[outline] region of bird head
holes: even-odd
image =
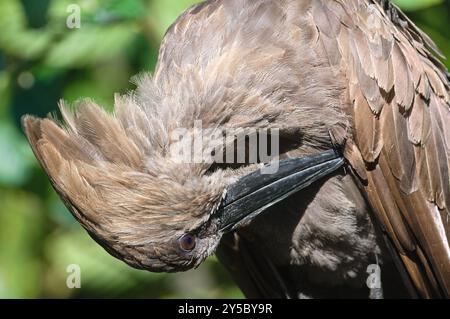
[[[325,63],[308,63],[319,59],[309,47],[297,48],[298,42],[283,37],[296,37],[295,27],[290,33],[275,29],[283,23],[258,24],[270,20],[273,10],[255,10],[256,18],[249,14],[236,19],[241,13],[226,2],[208,2],[206,6],[189,9],[167,33],[163,41],[154,76],[140,76],[136,92],[116,98],[112,115],[91,101],[81,101],[71,108],[61,103],[61,121],[24,116],[23,124],[29,143],[56,191],[70,211],[91,236],[110,253],[133,267],[155,271],[178,271],[196,267],[215,250],[223,234],[246,224],[265,209],[341,166],[343,160],[333,151],[319,152],[333,147],[329,137],[330,126],[346,121],[332,102],[339,99],[342,90],[328,74]],[[217,165],[217,160],[180,160],[177,150],[197,150],[200,144],[201,154],[224,154],[228,145],[234,145],[234,137],[247,129],[277,129],[288,144],[301,145],[305,156],[281,161],[275,171],[263,172],[264,161],[234,165]],[[199,135],[196,123],[200,120],[202,125],[202,139],[195,138]],[[222,133],[227,130],[232,137],[229,141]],[[320,114],[316,110],[325,108],[329,111]],[[292,54],[301,49],[303,54]],[[183,137],[177,138],[181,129]],[[274,9],[280,10],[274,1]]]
[[[261,165],[249,165],[239,169],[211,169],[212,164],[204,162],[198,163],[182,162],[170,155],[170,139],[166,140],[167,146],[160,139],[159,150],[138,142],[146,139],[139,128],[143,119],[148,119],[135,102],[121,100],[116,105],[116,114],[109,114],[90,101],[80,103],[73,112],[61,104],[62,123],[50,118],[40,119],[30,116],[23,117],[23,125],[32,149],[46,172],[54,188],[70,211],[91,236],[111,254],[133,267],[158,272],[181,271],[198,266],[205,258],[214,252],[223,234],[232,230],[249,221],[265,209],[341,166],[343,161],[334,151],[285,160],[279,163],[276,171],[266,175]],[[191,146],[191,138],[186,143]]]
[[[140,138],[145,138],[137,123],[147,118],[134,103],[119,103],[115,115],[109,114],[89,100],[79,104],[73,113],[61,103],[61,111],[65,120],[63,124],[51,118],[40,119],[29,116],[23,117],[23,126],[35,154],[48,175],[53,186],[69,210],[94,239],[110,253],[133,267],[157,271],[180,271],[196,266],[214,251],[220,239],[218,220],[214,216],[223,197],[228,179],[221,171],[205,174],[208,165],[195,163],[181,163],[168,154],[170,140],[158,139],[157,148],[139,144]],[[132,125],[129,115],[136,120]],[[125,115],[127,123],[123,121]]]

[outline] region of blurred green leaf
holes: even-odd
[[[66,285],[67,272],[66,271],[68,265],[73,264],[79,265],[81,269],[81,290],[86,294],[97,294],[106,297],[116,297],[124,294],[134,289],[139,285],[145,285],[156,284],[162,277],[158,274],[141,271],[132,268],[110,255],[87,235],[87,233],[78,226],[76,230],[67,230],[64,232],[59,231],[49,236],[46,242],[46,255],[49,262],[49,275],[53,277],[51,291],[54,293],[68,295],[80,293],[80,291],[69,289]]]
[[[443,0],[395,0],[393,2],[395,3],[399,6],[404,10],[418,10],[443,3]]]
[[[186,9],[190,6],[201,1],[189,0],[169,0],[159,1],[151,1],[149,15],[149,20],[152,25],[157,36],[161,38],[163,36],[170,25],[175,22],[176,18]]]
[[[0,3],[0,31],[0,48],[9,54],[27,59],[32,59],[42,55],[50,43],[54,35],[53,30],[35,29],[27,29],[27,23],[24,11],[19,1],[11,0],[2,0]]]
[[[54,20],[65,21],[68,15],[67,10],[68,6],[74,4],[78,5],[81,10],[81,23],[82,27],[92,24],[106,24],[130,20],[135,21],[146,16],[147,12],[144,1],[142,0],[106,0],[98,1],[68,0],[59,0],[57,1],[53,1],[49,11],[49,16]]]
[[[40,293],[40,273],[42,270],[40,262],[40,248],[39,243],[44,230],[40,201],[31,194],[19,191],[15,191],[0,189],[0,201],[2,204],[0,210],[0,223],[1,227],[0,236],[0,287],[0,298],[27,298],[38,297]]]
[[[27,25],[32,28],[39,28],[43,26],[47,23],[47,13],[49,5],[51,0],[20,0],[26,16],[27,20]]]
[[[10,86],[11,82],[10,75],[8,72],[4,71],[0,71],[0,96],[2,97],[0,100],[0,117],[5,116],[6,112],[7,112],[10,101],[10,97],[11,93]]]
[[[80,29],[71,30],[63,40],[53,46],[46,57],[45,62],[48,66],[68,68],[69,67],[81,67],[90,65],[94,65],[98,63],[112,58],[125,51],[133,40],[136,35],[137,30],[134,24],[122,24],[105,27],[91,26],[86,26]]]
[[[113,21],[136,20],[145,17],[146,13],[146,8],[142,1],[138,0],[111,0],[106,2],[106,5],[94,14],[93,20],[100,23],[105,23]]]
[[[4,119],[0,119],[0,184],[19,186],[26,182],[29,177],[30,169],[34,165],[35,161],[34,157],[28,145],[18,131],[10,122],[6,122]]]
[[[86,16],[90,16],[94,14],[98,10],[102,7],[100,6],[105,3],[105,1],[91,0],[52,0],[48,12],[48,16],[50,21],[54,24],[59,24],[65,27],[66,25],[66,21],[69,15],[68,9],[70,5],[78,5],[81,10],[81,17],[82,27]]]

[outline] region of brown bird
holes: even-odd
[[[413,297],[450,297],[450,174],[450,132],[449,73],[436,57],[440,54],[434,43],[396,7],[387,0],[210,0],[191,7],[168,30],[162,43],[154,76],[142,76],[134,93],[116,98],[114,114],[109,114],[91,101],[79,102],[73,110],[61,103],[60,108],[64,124],[52,119],[23,118],[23,125],[33,150],[65,204],[90,235],[110,253],[133,267],[157,271],[180,271],[195,267],[215,251],[248,297],[381,297],[381,287],[368,285],[369,265],[380,266],[384,297],[404,296],[406,291]],[[237,136],[249,129],[279,131],[280,160],[278,171],[263,175],[262,163],[242,162],[178,161],[172,149],[191,148],[198,134],[197,121],[210,132],[201,141],[202,152],[215,155],[235,146],[234,138],[223,143],[223,130]],[[182,127],[189,138],[175,139],[173,133]]]

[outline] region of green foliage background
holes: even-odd
[[[197,270],[178,274],[157,274],[132,269],[109,255],[89,238],[67,211],[53,191],[25,141],[19,122],[22,115],[28,113],[43,116],[55,110],[58,100],[63,99],[72,102],[81,97],[91,97],[106,108],[112,109],[114,93],[124,93],[134,88],[129,79],[142,71],[152,71],[155,65],[159,43],[166,29],[184,9],[196,1],[186,0],[0,0],[0,298],[134,297],[145,298],[151,297],[172,298],[186,297],[235,298],[243,296],[213,256]],[[450,57],[450,3],[440,0],[396,0],[410,17],[432,37],[446,55]],[[82,9],[82,26],[79,30],[66,28],[67,9],[70,4],[79,4]],[[66,267],[71,264],[80,264],[82,277],[81,289],[69,289],[66,285]]]

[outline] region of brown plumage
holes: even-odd
[[[266,212],[222,239],[218,253],[247,296],[296,297],[360,296],[365,290],[367,264],[378,262],[397,279],[401,278],[412,295],[422,297],[450,297],[450,174],[450,135],[449,76],[445,68],[434,56],[438,51],[432,41],[389,1],[349,0],[285,0],[281,1],[215,0],[199,4],[186,11],[168,31],[162,43],[155,74],[141,78],[135,93],[116,99],[114,115],[108,114],[91,101],[80,102],[72,111],[60,105],[65,126],[52,120],[24,117],[23,124],[33,150],[66,205],[91,236],[115,256],[135,267],[158,271],[176,271],[194,267],[215,250],[223,235],[217,228],[215,213],[226,188],[240,177],[254,170],[258,165],[224,167],[206,163],[188,164],[174,162],[169,154],[172,144],[171,134],[179,127],[186,128],[195,136],[195,120],[201,120],[204,128],[238,130],[242,128],[280,128],[282,157],[305,155],[332,148],[342,151],[348,162],[347,169],[336,173],[270,208]],[[180,250],[178,239],[188,232],[197,237],[196,248],[190,252]],[[211,134],[202,141],[208,152],[221,142],[218,136]]]

